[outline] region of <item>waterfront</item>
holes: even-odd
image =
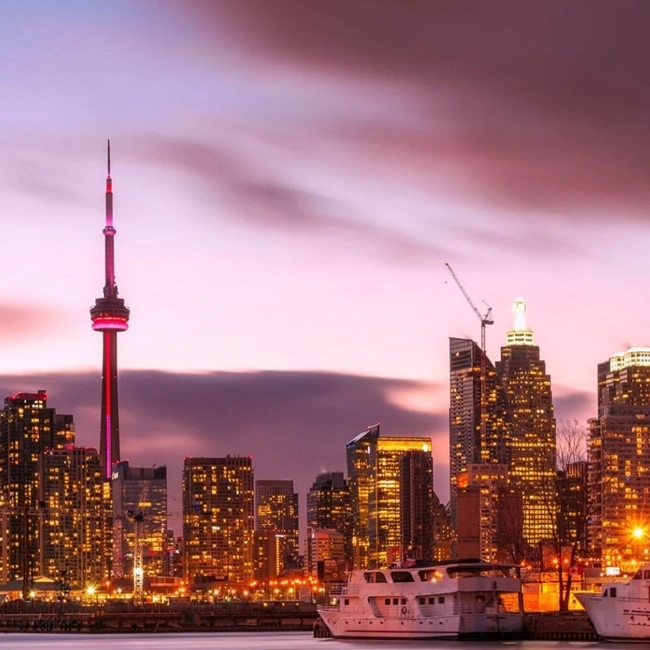
[[[583,642],[531,641],[507,642],[487,642],[483,643],[442,641],[396,641],[315,639],[307,632],[271,633],[216,633],[155,635],[137,634],[126,634],[99,636],[55,634],[19,634],[9,633],[0,636],[0,643],[6,647],[24,650],[44,650],[48,648],[66,650],[128,650],[132,649],[143,650],[209,650],[342,650],[346,649],[387,650],[411,648],[416,649],[424,647],[440,650],[484,650],[501,647],[505,650],[557,650],[587,648],[595,650],[604,649],[611,650],[628,647],[622,644],[603,644]]]

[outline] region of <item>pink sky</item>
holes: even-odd
[[[4,391],[48,389],[52,406],[75,414],[81,444],[98,445],[101,338],[91,330],[88,310],[102,289],[105,139],[112,138],[118,287],[132,311],[130,331],[120,337],[122,449],[137,464],[167,463],[177,483],[183,455],[253,454],[257,478],[294,478],[302,492],[322,469],[345,469],[344,443],[368,425],[381,420],[385,435],[432,435],[438,494],[448,497],[448,336],[479,337],[478,321],[443,265],[449,261],[480,307],[485,299],[493,308],[495,325],[488,329],[488,353],[494,360],[512,323],[511,302],[521,295],[553,381],[557,418],[582,421],[595,414],[596,364],[628,346],[650,345],[650,314],[644,306],[650,285],[647,267],[650,65],[646,27],[650,6],[644,2],[581,0],[554,3],[319,0],[216,0],[23,2],[6,0],[0,27],[3,73],[0,77],[0,209],[3,216],[3,272],[0,276],[0,346]]]

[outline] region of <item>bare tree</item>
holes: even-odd
[[[559,592],[559,611],[568,611],[573,577],[573,568],[577,566],[578,559],[586,552],[586,527],[590,510],[587,495],[587,429],[576,420],[559,422],[556,435],[557,447],[554,460],[555,464],[555,483],[546,504],[551,522],[551,537],[545,542],[555,556],[552,567],[557,573]]]

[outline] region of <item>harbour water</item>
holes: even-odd
[[[417,641],[412,642],[314,639],[309,632],[270,633],[138,634],[85,635],[75,634],[0,634],[0,645],[15,650],[212,650],[400,650],[408,648],[415,650],[423,648],[439,650],[559,650],[610,650],[630,648],[624,645],[581,642],[535,641],[503,642],[485,642]]]

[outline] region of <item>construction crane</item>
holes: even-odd
[[[486,453],[487,423],[486,375],[486,326],[494,323],[492,316],[492,308],[483,301],[488,309],[483,317],[461,282],[452,268],[447,262],[445,264],[462,293],[465,298],[480,321],[481,327],[480,388],[480,425],[481,447],[480,451],[481,457]]]

